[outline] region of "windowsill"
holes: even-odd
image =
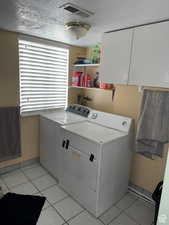
[[[56,112],[61,111],[65,110],[63,109],[65,108],[56,108],[54,109],[49,109],[43,110],[33,111],[29,112],[21,113],[21,117],[25,117],[38,116],[44,113],[48,113],[58,111]]]

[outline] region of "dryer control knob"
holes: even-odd
[[[127,121],[123,121],[122,124],[125,128],[127,125]]]
[[[98,115],[96,114],[98,113],[93,113],[91,117],[92,119],[96,119]]]

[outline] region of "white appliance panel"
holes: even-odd
[[[59,183],[63,189],[76,199],[78,201],[94,215],[96,215],[96,207],[97,197],[97,193],[87,186],[84,186],[84,183],[81,179],[81,183],[79,179],[77,184],[77,178],[75,177],[69,176],[69,174],[64,173],[64,174],[60,180]]]
[[[93,154],[95,159],[97,159],[99,154],[98,152],[99,144],[95,142],[92,140],[90,141],[90,145],[88,145],[88,140],[82,136],[75,133],[73,133],[68,130],[67,130],[63,128],[68,126],[62,126],[60,130],[60,137],[62,141],[61,145],[60,145],[61,147],[64,140],[66,141],[69,140],[70,146],[89,156],[92,154]]]
[[[60,111],[58,112],[46,113],[42,114],[42,116],[51,120],[54,122],[56,122],[61,125],[67,124],[74,123],[86,120],[86,118],[72,113],[70,112],[64,111]]]
[[[59,129],[55,124],[54,122],[45,118],[41,118],[40,121],[40,161],[43,166],[56,178],[60,177],[59,176],[59,167],[60,169],[59,162],[59,152],[57,146],[61,145],[60,144],[59,137]]]
[[[63,168],[64,166],[63,172],[64,170],[63,177],[64,175],[65,174],[70,176],[69,181],[72,182],[70,177],[74,177],[74,180],[76,180],[76,185],[78,185],[78,183],[85,183],[87,187],[94,191],[96,191],[97,177],[97,164],[95,159],[92,163],[89,159],[91,157],[90,156],[83,153],[76,149],[71,146],[69,146],[69,148],[67,150],[63,148],[62,147],[63,161]],[[65,179],[60,179],[63,180]]]
[[[93,141],[97,143],[105,143],[113,140],[126,135],[126,133],[125,132],[121,132],[116,130],[107,128],[102,126],[88,121],[83,121],[85,122],[80,122],[76,124],[72,124],[63,126],[63,130],[64,129],[78,135],[83,137],[89,140]]]
[[[130,165],[132,153],[128,135],[124,137],[120,138],[108,143],[103,146],[102,153],[102,157],[100,163],[100,177],[98,187],[99,185],[99,190],[97,207],[97,211],[98,215],[102,214],[105,210],[106,209],[110,208],[112,205],[116,203],[124,196],[128,189],[129,178],[130,172]]]
[[[90,120],[88,121],[94,122],[103,126],[125,132],[129,132],[131,125],[132,119],[127,117],[122,116],[114,114],[108,113],[92,110],[91,111],[88,118]]]

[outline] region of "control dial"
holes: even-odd
[[[126,127],[128,123],[126,122],[128,121],[123,121],[122,124],[122,126]]]
[[[92,119],[96,119],[98,115],[96,114],[98,113],[93,113],[91,116]]]

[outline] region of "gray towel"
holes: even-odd
[[[136,152],[140,153],[149,158],[153,159],[153,156],[157,156],[162,157],[162,155],[165,142],[166,144],[169,140],[169,92],[167,91],[144,90],[142,100],[139,118],[138,121],[137,131],[136,138]]]
[[[21,156],[20,136],[20,111],[19,107],[1,107],[0,110],[0,162],[7,160],[13,159],[18,157]]]

